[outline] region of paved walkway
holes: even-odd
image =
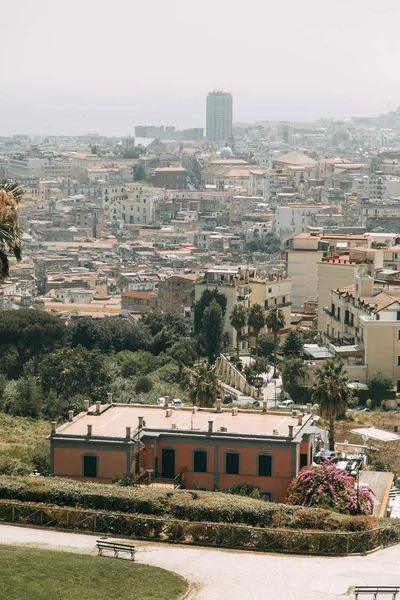
[[[349,587],[356,585],[400,585],[400,546],[396,546],[365,556],[330,558],[277,555],[180,546],[158,543],[135,542],[138,562],[154,565],[178,572],[196,585],[193,599],[202,600],[346,600]],[[5,525],[0,523],[0,544],[14,544],[84,553],[95,554],[95,536]]]

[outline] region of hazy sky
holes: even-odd
[[[93,132],[114,135],[131,134],[137,124],[165,124],[187,127],[205,125],[205,98],[208,91],[218,87],[233,93],[234,100],[234,121],[314,119],[323,116],[372,115],[387,111],[387,102],[394,107],[400,104],[399,60],[400,56],[400,0],[338,0],[331,2],[324,0],[200,0],[43,0],[0,0],[1,18],[0,83],[0,136],[15,133],[74,134]]]

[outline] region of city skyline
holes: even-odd
[[[400,103],[400,89],[393,74],[400,48],[397,29],[400,6],[393,0],[389,0],[382,9],[371,1],[337,2],[335,12],[323,13],[317,0],[308,0],[300,6],[292,1],[282,6],[267,6],[255,0],[239,12],[232,3],[221,0],[217,5],[206,0],[200,13],[190,12],[182,0],[176,0],[166,5],[156,1],[150,7],[143,5],[133,6],[125,0],[116,0],[111,12],[104,1],[70,2],[67,11],[61,11],[57,3],[40,0],[34,5],[24,0],[16,6],[9,5],[3,23],[5,53],[0,56],[3,88],[0,103],[0,135],[16,133],[76,135],[94,131],[107,135],[120,135],[131,132],[135,125],[168,123],[181,128],[205,126],[204,96],[212,88],[228,89],[235,99],[234,122],[253,122],[258,120],[311,121],[321,117],[375,116]],[[15,37],[15,23],[18,23],[18,43]],[[158,40],[163,40],[160,53]]]

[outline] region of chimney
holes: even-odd
[[[100,414],[101,404],[101,402],[100,401],[96,401],[96,414]]]
[[[55,421],[51,421],[51,434],[55,434],[56,432],[56,428],[57,422]]]
[[[111,404],[113,399],[113,395],[112,392],[108,392],[107,395],[107,400],[109,404]]]
[[[171,417],[172,415],[172,411],[171,409],[167,409],[166,412],[166,417]]]
[[[69,410],[68,413],[68,417],[70,422],[73,421],[74,415],[74,410]]]
[[[165,396],[164,399],[164,407],[167,408],[168,408],[169,404],[169,396]]]
[[[192,414],[196,414],[197,410],[197,407],[192,407]]]
[[[221,399],[217,399],[216,402],[217,412],[221,412],[221,406],[222,402]]]
[[[302,426],[303,422],[303,416],[301,413],[297,416],[298,422],[298,426]]]
[[[238,412],[236,407],[235,407],[233,408],[232,409],[232,416],[237,416],[237,412]]]
[[[311,414],[311,403],[307,403],[306,407],[307,409],[307,413],[310,414]]]
[[[89,436],[89,438],[92,434],[92,424],[88,424],[87,427],[87,436]]]
[[[89,409],[89,404],[90,406],[89,400],[84,400],[84,405],[83,403],[84,408],[84,412],[85,411],[87,412]]]
[[[131,436],[131,428],[132,427],[128,426],[126,428],[126,438],[130,438]]]
[[[398,425],[394,425],[394,429],[393,427],[394,430],[394,433],[398,433]]]
[[[143,416],[139,416],[138,419],[138,427],[139,429],[143,428],[143,418],[144,420]]]
[[[209,421],[208,422],[208,432],[211,433],[213,432],[213,421],[211,420]]]
[[[293,425],[289,425],[288,427],[289,431],[289,437],[292,438],[293,436],[293,429],[294,429]]]
[[[267,402],[265,399],[262,404],[263,408],[262,411],[263,413],[267,413]]]

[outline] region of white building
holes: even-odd
[[[306,232],[308,227],[317,225],[322,219],[316,216],[322,215],[328,219],[339,212],[338,206],[309,204],[288,204],[277,206],[275,214],[275,221],[274,226],[275,234],[281,239],[285,239]]]
[[[106,220],[120,221],[131,224],[150,224],[155,223],[157,210],[160,200],[163,196],[163,191],[156,188],[147,188],[140,185],[125,187],[111,185],[109,190],[116,190],[105,204],[105,216]]]

